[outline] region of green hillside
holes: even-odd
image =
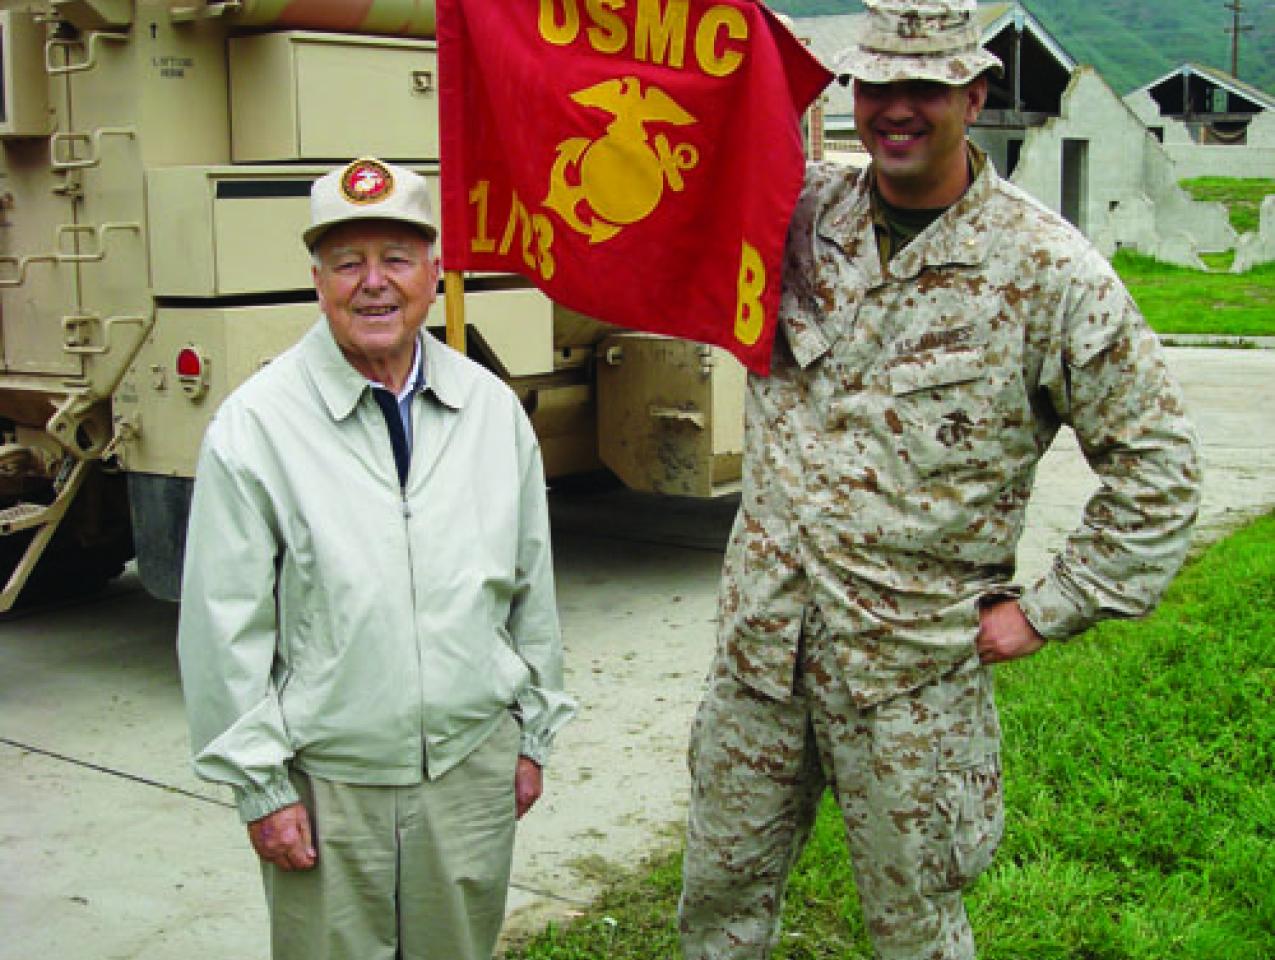
[[[1029,0],[1024,4],[1077,61],[1094,65],[1113,88],[1123,95],[1163,75],[1183,62],[1191,61],[1229,70],[1232,14],[1220,0],[1106,0],[1101,5],[1088,0]],[[1275,3],[1270,0],[1242,0],[1245,8],[1241,22],[1252,25],[1254,30],[1241,35],[1239,78],[1275,94]],[[857,0],[767,0],[772,8],[796,17],[854,12],[863,8]]]

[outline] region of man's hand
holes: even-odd
[[[516,769],[515,778],[516,818],[521,819],[524,815],[541,796],[543,788],[543,777],[541,767],[526,756],[519,756]]]
[[[1039,650],[1046,642],[1025,617],[1016,601],[1006,600],[980,609],[980,630],[976,640],[976,647],[982,663],[989,664],[1004,662],[1030,656]]]
[[[265,817],[248,823],[248,831],[250,840],[259,857],[285,871],[306,870],[314,866],[317,856],[313,846],[309,817],[304,806],[298,803],[277,810]]]

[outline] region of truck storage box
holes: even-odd
[[[433,41],[290,31],[232,38],[229,43],[232,161],[259,162],[294,160],[327,160],[373,155],[385,159],[434,159],[438,158],[437,63],[436,46]]]
[[[46,137],[52,130],[54,119],[49,107],[47,81],[44,62],[45,26],[37,21],[33,13],[4,9],[0,14],[0,137]]]

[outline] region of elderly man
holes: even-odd
[[[1003,180],[965,135],[983,107],[998,60],[980,47],[974,0],[868,0],[859,40],[841,61],[854,82],[856,126],[873,162],[865,171],[813,164],[790,227],[773,375],[749,381],[744,490],[723,573],[718,653],[691,737],[692,788],[680,921],[686,960],[764,959],[775,944],[786,879],[828,786],[843,814],[858,891],[877,957],[905,960],[968,960],[975,949],[960,895],[992,859],[1003,825],[998,723],[989,664],[1027,656],[1106,617],[1136,616],[1150,609],[1184,557],[1198,501],[1199,467],[1193,431],[1158,345],[1109,265],[1075,229]],[[1072,427],[1101,484],[1049,571],[1031,586],[1014,583],[1015,550],[1037,464],[1063,423]]]
[[[555,734],[575,709],[562,690],[561,648],[553,586],[545,489],[538,444],[516,396],[493,376],[421,330],[438,285],[437,234],[424,178],[408,170],[366,158],[318,179],[312,190],[312,223],[304,233],[323,319],[297,344],[240,387],[217,411],[200,454],[186,552],[178,648],[197,774],[230,785],[263,869],[275,960],[489,960],[503,919],[516,821],[541,795],[543,766]]]

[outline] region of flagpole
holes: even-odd
[[[444,270],[444,291],[446,326],[446,343],[463,354],[466,350],[463,273],[458,270]]]

